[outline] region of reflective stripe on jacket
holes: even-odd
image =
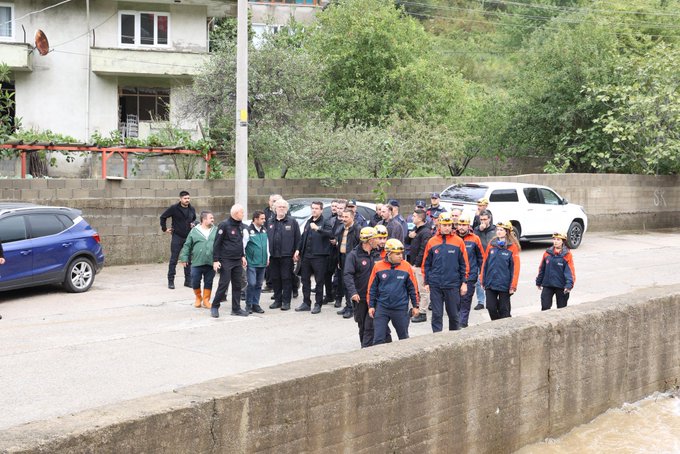
[[[554,247],[550,247],[544,253],[539,268],[538,275],[535,282],[537,286],[551,287],[565,289],[572,289],[575,282],[575,272],[572,253],[568,248],[563,247],[559,254],[555,253]]]
[[[497,238],[489,243],[486,253],[486,257],[483,264],[480,281],[484,287],[496,291],[509,292],[510,287],[516,289],[520,270],[519,250],[516,245],[507,243],[503,246],[498,245]]]
[[[478,280],[479,275],[484,259],[485,253],[479,237],[473,233],[470,232],[463,237],[462,238],[466,247],[469,264],[469,270],[468,281],[475,282]]]
[[[403,259],[399,265],[392,264],[387,260],[383,260],[375,264],[369,280],[368,289],[368,302],[369,306],[374,308],[379,305],[386,309],[406,309],[410,300],[413,307],[418,307],[419,296],[417,283],[415,275],[411,266],[408,262]]]
[[[423,260],[422,271],[424,284],[433,286],[439,288],[453,288],[461,285],[462,283],[467,282],[470,270],[467,252],[465,244],[461,238],[456,234],[442,235],[444,234],[436,234],[428,242],[425,249]]]

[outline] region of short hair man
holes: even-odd
[[[220,276],[218,288],[213,300],[211,310],[211,317],[219,318],[219,309],[222,301],[226,296],[227,290],[231,282],[232,306],[231,315],[238,316],[249,316],[248,312],[240,308],[243,267],[247,265],[244,248],[245,240],[244,232],[245,226],[242,222],[244,215],[244,207],[238,203],[231,207],[230,217],[219,224],[213,250],[213,268]]]
[[[179,200],[177,204],[172,205],[163,212],[160,217],[160,226],[162,231],[171,234],[171,251],[167,277],[169,290],[175,288],[174,281],[179,254],[190,231],[195,226],[196,216],[196,212],[190,201],[190,195],[188,191],[181,191],[179,194]],[[184,287],[191,287],[191,270],[188,266],[184,268]],[[171,219],[172,222],[171,227],[166,227],[167,219]]]
[[[264,211],[256,210],[253,214],[251,223],[247,230],[247,241],[245,249],[245,253],[247,264],[246,274],[247,278],[246,305],[246,312],[265,313],[260,304],[260,299],[263,281],[266,267],[269,261],[268,240],[267,232],[265,227],[266,217]]]
[[[301,238],[300,269],[303,297],[303,302],[295,310],[296,312],[309,311],[313,314],[320,313],[323,302],[323,291],[325,275],[331,248],[330,240],[332,236],[332,226],[330,220],[325,219],[323,215],[323,203],[319,201],[313,201],[310,206],[312,214],[305,224]],[[311,278],[313,274],[315,282],[315,302],[312,309],[311,294]]]
[[[202,305],[207,308],[211,307],[210,300],[215,272],[213,268],[213,250],[217,229],[214,225],[214,214],[210,211],[202,211],[200,214],[200,224],[194,227],[190,232],[184,244],[179,257],[179,264],[185,267],[190,266],[191,270],[191,283],[196,298],[193,305],[198,308]],[[201,280],[203,280],[204,286],[203,292],[201,292]]]

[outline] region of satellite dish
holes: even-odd
[[[35,34],[35,47],[38,51],[41,56],[46,56],[49,51],[49,43],[47,38],[45,34],[42,30],[38,29]]]

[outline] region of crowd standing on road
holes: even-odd
[[[232,315],[239,316],[265,312],[260,303],[264,281],[273,292],[271,309],[289,310],[297,294],[296,277],[301,276],[303,299],[294,311],[318,314],[324,305],[334,302],[342,318],[353,318],[358,325],[359,341],[362,348],[392,341],[390,323],[401,340],[409,337],[409,323],[426,322],[428,309],[432,311],[432,332],[442,332],[444,311],[448,318],[448,330],[453,331],[468,327],[473,297],[477,294],[476,310],[487,309],[491,321],[511,317],[511,298],[517,289],[520,266],[520,244],[509,221],[494,223],[486,198],[478,200],[474,219],[464,216],[459,208],[448,211],[440,205],[440,194],[431,192],[429,206],[419,199],[406,220],[400,213],[400,201],[392,199],[385,204],[377,204],[375,217],[367,220],[356,211],[356,200],[333,199],[329,219],[324,218],[322,201],[313,201],[310,205],[311,215],[302,227],[289,215],[289,203],[277,194],[270,196],[268,208],[254,211],[250,226],[243,224],[244,208],[237,204],[231,207],[230,216],[215,227],[213,213],[201,211],[199,225],[194,226],[195,214],[188,192],[182,190],[179,202],[161,214],[161,230],[172,233],[168,288],[174,289],[174,268],[178,261],[191,276],[184,284],[192,288],[196,297],[194,306],[211,308],[211,317],[219,318],[220,303],[225,300],[228,287],[232,286]],[[564,233],[554,233],[552,246],[543,254],[536,279],[542,310],[550,309],[554,297],[558,308],[565,308],[576,279],[574,261]],[[217,292],[210,304],[213,278],[217,272],[220,278]],[[244,310],[240,306],[242,281],[247,283]],[[172,227],[166,228],[166,219],[172,219]],[[0,244],[0,265],[4,263]]]

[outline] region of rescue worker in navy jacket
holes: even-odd
[[[332,225],[323,218],[323,203],[319,201],[312,201],[311,206],[311,216],[305,224],[301,239],[301,246],[300,250],[301,260],[300,269],[302,285],[303,301],[301,305],[297,307],[294,311],[310,311],[314,314],[320,313],[323,302],[323,293],[324,281],[331,247],[330,240],[332,236]],[[313,310],[311,302],[311,278],[313,274],[315,282],[315,301]]]
[[[219,224],[213,248],[213,269],[220,274],[219,284],[211,306],[211,316],[215,318],[219,317],[219,308],[226,295],[230,282],[232,286],[232,308],[231,315],[240,316],[248,316],[248,312],[240,308],[240,302],[243,268],[247,265],[244,249],[246,241],[243,233],[245,226],[242,222],[244,215],[244,208],[239,203],[231,206],[230,217]]]
[[[375,264],[369,280],[369,292],[368,296],[369,314],[374,320],[374,345],[385,343],[389,320],[395,329],[400,340],[409,337],[408,328],[410,317],[417,315],[419,301],[417,281],[410,264],[403,259],[404,248],[402,243],[395,239],[390,239],[385,243],[386,259]],[[413,307],[409,312],[409,300]]]
[[[354,312],[354,319],[358,323],[360,344],[362,348],[372,346],[374,330],[372,318],[368,316],[368,307],[367,303],[368,283],[374,264],[381,260],[378,250],[378,239],[376,230],[372,227],[363,227],[360,232],[360,243],[348,254],[345,260],[344,277],[344,283],[347,290],[347,294],[352,303]]]
[[[430,291],[430,299],[433,311],[431,324],[433,332],[440,332],[443,328],[442,323],[444,307],[449,319],[449,330],[460,330],[460,324],[458,308],[460,304],[460,297],[468,292],[467,281],[469,273],[469,264],[465,244],[459,236],[452,234],[453,226],[453,219],[450,213],[442,213],[439,217],[439,233],[433,236],[428,242],[424,253],[422,269],[424,287]]]
[[[496,226],[496,236],[488,245],[485,258],[480,275],[480,280],[486,294],[486,306],[491,320],[511,317],[511,296],[516,292],[520,270],[520,243],[513,233],[513,225],[509,222],[498,222]]]
[[[301,237],[298,222],[288,214],[289,204],[285,199],[278,199],[274,205],[276,214],[275,218],[267,223],[267,228],[270,257],[269,267],[274,293],[274,302],[269,307],[273,309],[289,310],[292,294],[293,270],[293,264],[298,261]]]
[[[169,289],[175,289],[174,281],[179,255],[186,239],[191,229],[195,226],[196,214],[194,207],[190,203],[190,194],[186,191],[181,191],[179,195],[179,202],[171,206],[162,213],[160,217],[160,226],[162,231],[171,234],[171,253],[167,276]],[[187,265],[184,269],[185,280],[184,287],[191,287],[191,267]],[[167,228],[166,223],[169,217],[172,221],[172,226]]]
[[[557,304],[557,308],[563,308],[567,306],[568,299],[575,282],[575,272],[573,259],[570,249],[564,244],[568,237],[563,233],[555,233],[553,236],[553,246],[547,249],[544,253],[539,267],[539,271],[536,280],[536,285],[541,292],[541,304],[542,310],[549,310],[552,306],[553,295],[555,295]]]
[[[457,226],[457,233],[465,244],[469,265],[469,274],[467,280],[467,291],[460,299],[459,312],[461,328],[468,327],[469,316],[472,305],[472,300],[478,280],[479,272],[482,266],[484,260],[485,254],[480,238],[470,230],[470,218],[464,215],[459,218]]]

